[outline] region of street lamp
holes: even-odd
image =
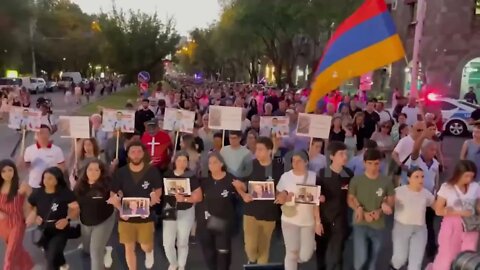
[[[64,56],[63,61],[66,61],[66,58]]]

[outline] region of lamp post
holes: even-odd
[[[414,44],[412,60],[411,84],[411,89],[410,96],[417,98],[418,96],[418,90],[417,83],[418,85],[419,63],[419,57],[421,46],[421,39],[422,41],[424,23],[426,15],[427,7],[427,0],[418,0],[417,4],[416,27],[415,29]]]
[[[33,0],[34,14],[32,18],[30,20],[29,31],[31,47],[32,68],[32,77],[36,77],[37,72],[36,67],[36,58],[35,49],[34,38],[36,29],[37,19],[36,15],[37,5],[37,0]]]

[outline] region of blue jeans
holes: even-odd
[[[376,264],[378,255],[381,249],[383,238],[383,229],[375,229],[368,226],[360,225],[354,225],[353,228],[354,254],[354,270],[363,270],[366,265],[369,266],[365,269],[372,270],[376,270]],[[369,243],[371,247],[370,254],[369,253]]]
[[[407,225],[397,222],[395,223],[392,234],[393,248],[393,254],[391,263],[394,268],[399,269],[406,264],[408,259],[408,270],[420,270],[422,267],[428,236],[427,228],[425,225],[421,226],[417,225]]]

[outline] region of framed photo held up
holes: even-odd
[[[302,204],[307,204],[318,205],[320,204],[321,186],[305,185],[298,184],[296,185],[297,189],[295,193],[295,203]]]
[[[122,216],[131,217],[136,217],[149,216],[150,214],[150,198],[134,197],[127,197],[122,199],[122,206],[120,215]]]
[[[248,184],[248,193],[252,196],[253,200],[275,200],[275,191],[274,182],[272,181],[249,181]]]
[[[165,195],[173,196],[177,194],[186,196],[190,196],[191,194],[190,178],[164,178],[164,185]]]

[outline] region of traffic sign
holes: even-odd
[[[140,89],[144,91],[148,90],[149,86],[149,84],[145,82],[141,82],[143,83],[140,83]]]
[[[146,83],[148,83],[150,79],[150,75],[149,72],[145,71],[142,71],[138,73],[138,77],[137,77],[139,82]]]

